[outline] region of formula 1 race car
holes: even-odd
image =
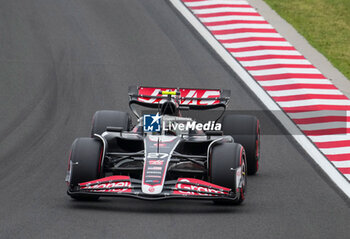
[[[132,86],[129,90],[129,106],[138,119],[138,123],[131,128],[131,118],[127,112],[105,110],[96,112],[93,118],[91,138],[78,138],[72,143],[66,180],[68,187],[68,195],[77,200],[95,200],[102,196],[122,196],[150,200],[170,199],[174,198],[185,199],[209,199],[217,203],[228,204],[239,204],[244,200],[247,183],[247,174],[254,174],[258,171],[260,138],[259,120],[255,117],[247,115],[224,114],[225,110],[230,98],[230,90],[140,87]],[[206,123],[199,123],[189,117],[182,117],[181,112],[185,110],[201,110],[219,108],[224,108],[219,118],[224,115],[220,124],[217,119]],[[158,113],[140,115],[135,108],[136,105],[152,108]]]

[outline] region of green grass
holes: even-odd
[[[287,21],[302,35],[308,40],[310,44],[320,52],[337,68],[350,80],[350,0],[265,0],[277,13]]]

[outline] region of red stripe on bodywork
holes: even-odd
[[[128,181],[130,181],[130,177],[129,176],[115,175],[113,176],[111,176],[107,177],[94,180],[86,182],[85,182],[78,184],[81,186],[86,186],[87,184],[104,183],[104,182],[107,183],[110,181],[116,180],[125,181],[123,180]]]

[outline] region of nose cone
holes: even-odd
[[[146,194],[158,194],[162,192],[166,175],[168,164],[170,160],[172,154],[177,145],[181,138],[175,136],[155,135],[149,135],[144,139],[145,153],[143,173],[142,182],[142,192]]]

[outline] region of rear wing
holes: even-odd
[[[230,90],[210,89],[179,88],[161,87],[153,87],[133,86],[129,86],[129,104],[132,110],[132,104],[135,104],[150,108],[157,108],[168,99],[168,95],[162,95],[162,91],[175,91],[178,93],[173,96],[177,101],[180,107],[192,109],[198,109],[200,110],[217,108],[221,107],[225,108],[229,101],[230,97]]]

